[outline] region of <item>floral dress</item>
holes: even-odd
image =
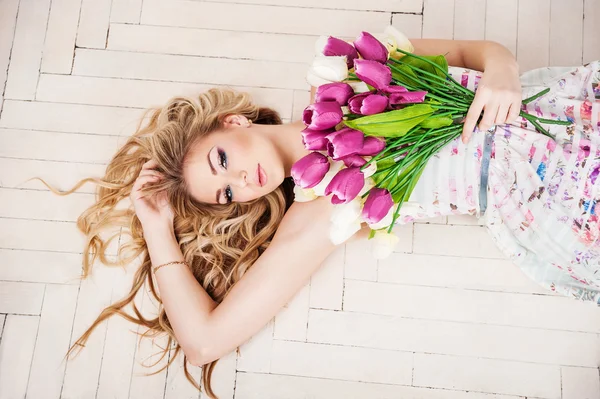
[[[496,127],[491,150],[485,223],[497,246],[532,279],[545,288],[561,294],[600,305],[600,204],[600,185],[598,177],[600,171],[600,60],[583,66],[563,68],[552,67],[533,70],[521,75],[524,99],[547,88],[551,91],[525,107],[526,112],[548,119],[570,120],[573,124],[569,126],[543,125],[553,136],[554,140],[536,132],[533,126],[520,116],[515,123]],[[486,133],[476,130],[466,146],[458,139],[449,144],[430,160],[408,203],[402,207],[400,222],[406,223],[418,218],[455,214],[471,214],[480,216],[479,191],[484,142]],[[451,75],[465,87],[475,90],[482,73],[461,68],[450,68]]]

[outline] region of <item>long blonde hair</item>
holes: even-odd
[[[152,158],[158,162],[157,170],[165,175],[164,180],[143,188],[150,195],[157,191],[165,190],[175,215],[174,230],[184,257],[198,282],[216,302],[221,302],[232,287],[252,265],[268,245],[289,204],[289,187],[286,183],[267,195],[247,203],[235,203],[226,206],[199,203],[188,194],[183,176],[183,167],[190,150],[198,140],[221,127],[223,118],[229,114],[240,114],[259,124],[282,124],[281,119],[275,110],[255,105],[248,94],[230,89],[213,88],[195,98],[176,97],[170,100],[164,107],[151,111],[149,122],[137,130],[118,151],[108,165],[104,177],[82,179],[70,191],[60,192],[50,187],[53,192],[62,195],[70,194],[87,182],[97,183],[96,202],[80,215],[76,225],[86,236],[83,264],[83,278],[88,276],[96,259],[109,266],[120,266],[128,264],[141,255],[143,260],[136,272],[130,292],[122,299],[104,309],[96,320],[68,351],[67,357],[78,352],[98,325],[113,315],[118,315],[147,329],[143,336],[155,337],[165,333],[168,337],[167,345],[155,365],[164,358],[175,344],[174,352],[166,365],[155,373],[162,371],[172,363],[181,350],[155,288],[151,273],[151,262],[142,233],[142,225],[132,209],[115,209],[118,202],[129,197],[133,185],[144,163]],[[144,285],[144,281],[159,304],[158,315],[155,319],[146,319],[133,301],[137,293]],[[130,234],[130,240],[119,247],[117,261],[112,261],[105,254],[108,244],[118,236],[118,232],[104,240],[99,237],[103,231],[120,227],[123,234]],[[210,398],[216,398],[209,382],[217,360],[202,367],[202,384]],[[187,379],[198,389],[200,388],[188,370],[184,353],[184,368]],[[132,305],[133,315],[124,310],[128,305]]]

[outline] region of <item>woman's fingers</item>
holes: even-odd
[[[498,114],[499,105],[496,103],[487,103],[484,108],[484,114],[481,121],[479,125],[479,131],[485,131],[491,128],[495,121]]]
[[[150,169],[154,168],[159,165],[158,164],[154,159],[150,159],[150,160],[143,164],[142,170],[146,169]]]
[[[509,109],[511,105],[510,103],[503,103],[499,106],[497,115],[494,123],[496,125],[502,125],[509,122],[507,122]]]
[[[520,113],[521,107],[521,100],[517,101],[519,102],[513,102],[510,108],[506,123],[514,123],[518,117]]]
[[[476,95],[473,102],[470,107],[466,116],[463,129],[462,136],[462,140],[465,144],[470,140],[471,135],[474,130],[480,115],[485,105],[485,101],[482,96],[478,96]]]

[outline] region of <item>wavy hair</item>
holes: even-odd
[[[97,318],[68,351],[67,358],[79,352],[97,326],[113,315],[118,315],[147,329],[141,337],[168,336],[167,344],[158,360],[149,367],[155,366],[172,350],[174,351],[166,365],[152,374],[162,371],[172,363],[181,350],[156,290],[151,272],[151,261],[142,232],[142,226],[131,206],[126,209],[117,209],[117,203],[129,197],[134,183],[145,162],[153,158],[158,164],[157,170],[166,177],[158,182],[148,184],[142,190],[149,195],[165,189],[174,213],[174,229],[179,246],[197,281],[216,302],[220,303],[232,287],[254,263],[270,242],[289,204],[293,185],[289,179],[271,193],[250,202],[219,205],[200,203],[189,195],[183,175],[183,170],[187,155],[199,139],[222,127],[223,118],[230,114],[240,114],[258,124],[281,124],[281,118],[275,110],[254,105],[249,94],[231,89],[213,88],[195,98],[178,97],[171,99],[163,108],[150,110],[147,124],[140,123],[137,130],[118,151],[108,164],[104,178],[87,178],[80,181],[70,190],[61,192],[44,183],[56,194],[65,195],[72,193],[87,182],[97,183],[96,202],[78,217],[77,226],[86,236],[84,252],[82,278],[88,277],[96,259],[109,266],[123,266],[140,257],[141,265],[135,273],[131,289],[125,297],[104,309]],[[145,283],[159,305],[157,318],[145,318],[133,300]],[[211,376],[218,359],[202,367],[202,384],[209,397],[216,398],[211,386]],[[129,235],[130,239],[119,247],[116,262],[105,255],[108,244],[120,235]],[[188,370],[187,360],[184,353],[184,370],[187,378],[196,388],[201,389]],[[102,240],[100,234],[116,228],[121,230]],[[131,305],[134,314],[125,311]]]

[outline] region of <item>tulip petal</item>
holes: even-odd
[[[363,148],[365,137],[363,133],[358,130],[348,128],[344,128],[340,130],[330,134],[326,137],[329,141],[328,150],[329,155],[335,160],[339,160],[346,156],[354,154]]]
[[[388,66],[375,61],[360,59],[356,59],[354,62],[355,73],[359,79],[379,90],[382,90],[390,85],[392,77],[391,71]]]
[[[345,56],[348,69],[352,68],[354,59],[358,58],[358,54],[356,48],[352,45],[343,40],[330,36],[325,43],[323,50],[323,55],[328,56]]]
[[[361,114],[368,115],[377,114],[384,111],[388,106],[388,98],[385,96],[376,94],[372,94],[363,99],[361,110]]]
[[[412,103],[423,103],[424,99],[428,92],[426,91],[415,91],[413,92],[408,92],[402,93],[398,92],[390,94],[389,99],[390,104],[393,105]]]
[[[324,178],[330,167],[327,157],[317,152],[313,152],[294,163],[291,169],[291,174],[295,184],[305,189],[314,187]]]
[[[328,101],[326,102],[315,103],[308,106],[303,113],[303,121],[308,128],[315,130],[324,130],[332,128],[342,121],[343,115],[340,104],[335,101]]]
[[[301,132],[304,146],[305,146],[305,149],[313,151],[323,151],[327,149],[327,145],[329,142],[327,138],[327,135],[335,131],[334,129],[320,130],[315,130],[307,128]]]
[[[355,94],[351,86],[345,83],[336,82],[319,86],[316,91],[315,96],[315,102],[334,101],[338,102],[341,106],[345,106],[350,98]]]
[[[385,140],[382,140],[378,138],[370,136],[365,137],[362,149],[357,152],[358,155],[365,156],[373,156],[378,154],[385,148],[386,144]]]
[[[380,188],[374,188],[370,190],[362,212],[363,219],[369,224],[377,223],[385,217],[394,204],[392,197],[388,190]]]
[[[358,155],[353,154],[342,158],[341,159],[346,167],[360,167],[366,164],[367,161],[362,157]]]
[[[364,175],[359,168],[346,168],[337,173],[331,181],[325,190],[325,195],[335,194],[332,197],[332,203],[337,204],[346,203],[353,200],[358,194],[363,187],[365,183]]]
[[[375,61],[379,63],[383,63],[387,62],[388,58],[388,51],[386,47],[378,40],[374,36],[367,32],[361,32],[358,38],[354,41],[354,45],[357,50],[362,57],[367,60]]]
[[[399,238],[394,234],[390,234],[384,231],[376,231],[375,235],[373,238],[373,254],[376,259],[384,259],[390,256],[393,251],[399,242]]]

